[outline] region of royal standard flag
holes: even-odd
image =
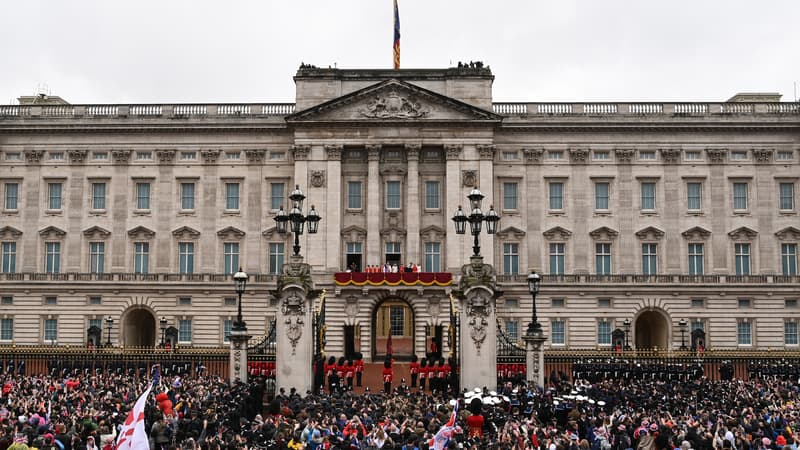
[[[397,0],[394,0],[394,32],[393,49],[393,53],[394,69],[397,70],[400,68],[400,27],[399,12],[398,7]]]

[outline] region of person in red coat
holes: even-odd
[[[384,391],[387,395],[391,393],[391,386],[393,378],[393,370],[391,360],[387,357],[384,363],[384,367],[382,371],[383,380],[384,384]]]
[[[411,358],[411,361],[409,365],[409,369],[411,378],[411,388],[417,388],[417,381],[419,373],[420,366],[417,355],[413,354]]]
[[[480,398],[474,398],[467,409],[473,414],[466,419],[468,438],[476,438],[481,439],[483,436],[483,427],[485,420],[484,416],[482,414],[482,402]]]

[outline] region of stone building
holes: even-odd
[[[689,343],[692,330],[703,329],[706,348],[797,348],[799,303],[797,252],[800,235],[797,197],[800,184],[800,105],[780,102],[778,94],[741,94],[722,102],[556,103],[495,103],[492,97],[493,73],[483,66],[442,69],[366,70],[323,69],[303,65],[296,74],[296,104],[224,104],[82,105],[45,97],[21,98],[20,105],[0,106],[0,239],[2,243],[0,345],[84,345],[91,326],[114,345],[153,346],[164,340],[165,326],[174,327],[180,345],[224,346],[238,306],[230,275],[240,266],[251,275],[241,306],[252,335],[265,335],[278,306],[272,296],[277,274],[292,251],[293,237],[277,233],[274,217],[297,184],[322,217],[319,234],[301,235],[301,252],[312,267],[316,286],[325,290],[326,351],[335,355],[360,351],[369,359],[383,355],[390,334],[396,355],[424,352],[434,346],[449,353],[450,282],[472,254],[472,237],[455,234],[450,218],[476,185],[501,217],[497,234],[479,237],[485,261],[495,266],[502,291],[496,310],[507,336],[523,335],[532,307],[524,276],[532,269],[544,275],[536,305],[551,348],[578,349],[611,347],[613,330],[623,330],[632,348],[678,348]],[[440,274],[404,284],[376,276],[370,281],[335,283],[335,274],[353,265],[359,270],[388,262],[419,264],[423,272]]]

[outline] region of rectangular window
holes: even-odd
[[[441,263],[441,244],[438,242],[426,242],[424,245],[425,260],[424,263],[424,270],[427,272],[440,272],[441,270],[440,261]]]
[[[733,210],[746,210],[748,207],[748,184],[744,182],[733,183]]]
[[[48,209],[53,210],[58,210],[62,209],[62,183],[48,183]]]
[[[9,341],[13,340],[13,318],[4,318],[0,320],[0,340]]]
[[[691,307],[694,308],[704,308],[705,304],[705,300],[701,298],[693,298],[695,299],[691,299]]]
[[[96,160],[107,160],[108,158],[108,153],[106,152],[93,152],[93,158]]]
[[[518,342],[520,337],[519,334],[519,322],[514,320],[505,320],[504,323],[505,333],[509,340],[513,342]]]
[[[700,330],[705,332],[705,324],[703,320],[692,320],[690,323],[690,333],[695,330]]]
[[[793,276],[798,274],[797,269],[797,244],[793,243],[781,244],[781,258],[782,274],[788,276]]]
[[[641,210],[655,210],[656,183],[652,182],[641,182]]]
[[[2,273],[15,273],[16,261],[16,242],[2,242]]]
[[[149,182],[140,182],[136,184],[136,208],[140,210],[150,210],[150,187],[151,187]]]
[[[240,160],[241,158],[241,152],[237,151],[227,151],[229,152],[225,152],[225,159],[228,160]]]
[[[742,298],[738,299],[738,307],[741,308],[750,308],[751,306],[751,300],[747,298]]]
[[[137,161],[138,160],[152,160],[152,152],[150,151],[137,151],[135,156]]]
[[[386,181],[386,209],[400,209],[401,205],[401,189],[400,181]]]
[[[503,210],[514,210],[518,209],[517,198],[518,193],[517,192],[518,184],[514,182],[504,182],[503,185]]]
[[[731,154],[731,160],[746,160],[747,158],[747,152],[745,151],[732,151]]]
[[[225,343],[229,343],[230,341],[230,336],[233,325],[233,320],[231,319],[227,319],[223,321],[223,342]]]
[[[651,243],[642,244],[642,268],[643,274],[648,275],[653,275],[657,274],[657,244]]]
[[[785,182],[779,184],[779,196],[780,194],[779,202],[781,210],[794,210],[794,183]]]
[[[776,160],[780,160],[785,161],[794,159],[793,158],[793,152],[791,151],[778,151],[776,155]]]
[[[735,261],[736,275],[750,275],[750,244],[744,243],[736,243],[735,246]]]
[[[4,152],[5,154],[5,160],[10,161],[17,161],[21,160],[21,153],[17,152]]]
[[[798,345],[798,329],[797,322],[786,321],[784,324],[784,335],[785,345]]]
[[[391,264],[397,264],[402,272],[403,269],[402,267],[401,254],[401,246],[400,242],[387,242],[385,248],[385,261]]]
[[[788,308],[796,309],[798,307],[798,303],[797,299],[786,299],[785,302],[785,307]]]
[[[405,336],[405,308],[401,306],[390,306],[390,332],[391,336]]]
[[[656,160],[656,153],[655,151],[651,151],[647,150],[649,151],[639,151],[639,159],[644,160]]]
[[[96,327],[101,330],[103,329],[102,319],[97,318],[99,319],[89,319],[88,324],[89,328],[94,327]]]
[[[609,298],[599,298],[597,302],[597,306],[600,308],[610,308],[611,306],[611,299]]]
[[[593,159],[596,160],[609,160],[610,158],[610,153],[607,151],[594,151],[593,155]]]
[[[92,305],[101,305],[102,303],[102,297],[98,296],[93,296],[89,297],[89,304]]]
[[[684,155],[686,160],[701,160],[702,156],[701,152],[697,151],[686,151]]]
[[[57,305],[57,297],[55,296],[46,296],[44,300],[45,305]]]
[[[185,343],[191,343],[192,339],[192,319],[180,319],[179,322],[178,342]]]
[[[750,322],[742,321],[737,322],[737,345],[747,346],[752,345],[752,328]]]
[[[609,210],[609,182],[599,182],[595,184],[595,210]]]
[[[63,161],[64,159],[64,153],[62,152],[50,152],[49,155],[49,160],[56,161]]]
[[[438,181],[425,181],[425,209],[440,209],[440,185]]]
[[[550,259],[550,275],[563,275],[565,272],[565,243],[549,243]]]
[[[607,321],[599,321],[597,328],[597,343],[600,345],[611,345],[611,323]]]
[[[181,210],[191,210],[195,209],[195,183],[191,182],[187,182],[185,183],[181,183]]]
[[[45,319],[44,324],[44,334],[43,336],[45,343],[53,343],[57,341],[58,337],[58,324],[57,319]]]
[[[503,150],[502,155],[503,160],[510,161],[519,159],[518,158],[518,152],[514,151],[504,151]]]
[[[102,182],[98,182],[96,183],[92,183],[92,209],[97,210],[102,210],[106,209],[106,183]]]
[[[347,184],[347,209],[362,209],[362,183],[359,181],[349,181]]]
[[[60,242],[45,242],[45,273],[59,273],[60,269]]]
[[[704,244],[700,243],[692,243],[688,245],[688,255],[689,261],[688,267],[690,275],[704,275]]]
[[[197,158],[197,153],[194,151],[185,151],[180,153],[180,159],[183,160],[196,160]]]
[[[226,192],[225,209],[228,210],[239,210],[240,202],[240,187],[239,183],[225,183],[225,194]]]
[[[599,275],[611,275],[611,243],[595,243],[596,263],[596,273]]]
[[[279,210],[286,200],[285,191],[285,183],[270,183],[270,208],[273,210]]]
[[[192,298],[190,297],[179,297],[178,302],[179,306],[191,306],[192,304]]]
[[[563,159],[564,155],[564,151],[548,151],[548,158],[552,160],[559,160]]]
[[[189,274],[193,273],[194,261],[194,243],[190,242],[179,242],[179,273],[184,274]]]
[[[19,187],[18,183],[5,183],[5,198],[4,209],[9,210],[18,210],[18,203]]]
[[[503,243],[503,266],[505,274],[519,274],[519,243]]]
[[[134,245],[134,273],[148,273],[149,269],[149,243],[145,242],[135,242]]]
[[[697,211],[701,210],[702,204],[702,184],[698,182],[688,182],[687,185],[687,209],[691,211]]]
[[[565,333],[565,321],[556,319],[551,321],[551,343],[554,345],[565,345],[566,338]]]
[[[282,160],[286,159],[286,153],[284,152],[270,152],[269,155],[270,160]]]
[[[239,243],[223,243],[224,267],[224,274],[233,274],[237,272],[239,267]]]
[[[268,269],[270,274],[280,274],[284,263],[285,251],[285,243],[276,243],[272,242],[274,243],[269,243],[269,254]]]
[[[551,307],[556,308],[562,308],[565,306],[565,302],[563,298],[555,298],[551,299]]]
[[[104,242],[89,242],[89,273],[104,273]]]
[[[549,182],[549,210],[563,210],[563,182]]]
[[[224,306],[229,307],[233,307],[237,306],[237,298],[235,297],[228,297],[224,298]]]

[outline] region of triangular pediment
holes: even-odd
[[[686,239],[695,240],[705,240],[711,235],[710,231],[704,228],[699,226],[695,226],[681,233]]]
[[[400,236],[404,236],[408,233],[406,230],[395,226],[391,226],[383,229],[380,231],[380,235],[385,238],[388,238],[389,241],[396,241]]]
[[[361,227],[355,226],[350,226],[341,230],[341,236],[344,238],[349,238],[351,242],[356,242],[363,241],[366,237],[367,231]]]
[[[521,239],[526,235],[525,231],[515,227],[511,226],[495,233],[501,238],[513,237],[517,239]]]
[[[343,123],[351,123],[357,121],[384,123],[406,122],[410,121],[435,122],[442,121],[455,122],[459,121],[497,123],[501,122],[501,117],[495,113],[397,79],[389,79],[287,116],[286,121],[290,123],[306,122]]]
[[[572,234],[572,232],[560,226],[556,226],[548,230],[543,232],[544,237],[548,240],[567,240]]]
[[[111,232],[101,227],[97,226],[93,226],[83,231],[84,236],[90,238],[106,238],[110,236]]]
[[[180,238],[188,238],[195,239],[200,236],[200,232],[187,226],[184,226],[177,229],[172,232],[173,236]]]
[[[443,239],[446,235],[446,230],[443,228],[435,225],[431,225],[420,230],[420,235],[424,241],[430,242],[434,242]]]
[[[228,226],[216,232],[218,236],[224,239],[240,239],[245,236],[245,232],[239,229],[232,226]]]
[[[22,236],[23,232],[15,228],[9,226],[5,226],[0,229],[0,239],[17,239]]]
[[[600,227],[594,230],[589,233],[592,238],[596,240],[611,240],[616,238],[619,234],[617,231],[605,226]]]
[[[138,226],[126,232],[130,237],[136,239],[151,239],[155,236],[155,231],[149,229],[143,226]]]
[[[40,236],[47,238],[61,238],[66,235],[66,231],[60,229],[54,226],[49,226],[39,231]]]
[[[645,228],[636,232],[635,234],[639,239],[650,240],[656,240],[660,239],[664,236],[665,232],[653,226],[649,226]]]
[[[795,227],[789,226],[782,229],[774,234],[781,240],[795,241],[800,240],[800,229]]]
[[[743,226],[736,229],[727,234],[734,240],[751,240],[755,238],[758,234],[758,232],[747,227]]]

